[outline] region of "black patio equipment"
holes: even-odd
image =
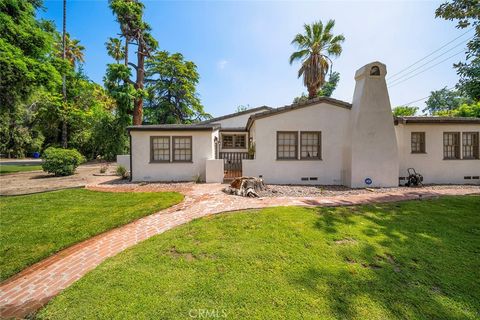
[[[407,170],[408,174],[407,181],[405,185],[405,186],[410,187],[424,186],[423,185],[423,177],[421,174],[417,173],[415,169],[413,168],[408,168]]]

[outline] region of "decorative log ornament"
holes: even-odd
[[[257,192],[265,189],[266,187],[264,183],[263,179],[252,177],[239,177],[234,179],[231,183],[229,187],[224,188],[224,192],[228,194],[232,194],[245,197],[259,197]]]

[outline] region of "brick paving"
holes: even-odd
[[[392,189],[392,192],[375,192],[352,195],[348,195],[321,197],[278,197],[254,199],[227,195],[221,192],[222,184],[180,184],[162,185],[148,184],[143,186],[139,184],[111,185],[95,184],[86,187],[93,190],[122,192],[127,191],[162,191],[169,190],[182,192],[185,196],[185,200],[181,203],[121,227],[109,231],[61,251],[54,255],[27,268],[18,274],[0,284],[0,317],[5,318],[13,317],[22,318],[34,312],[49,301],[53,297],[108,258],[146,239],[197,218],[226,211],[230,211],[278,206],[337,206],[387,202],[435,197],[445,195],[460,195],[480,193],[480,186],[467,186],[460,188],[433,190],[426,189],[398,190]]]

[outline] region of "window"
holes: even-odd
[[[411,135],[411,153],[425,153],[425,132],[412,132]]]
[[[176,162],[191,162],[192,160],[192,137],[190,136],[176,136],[178,137],[173,137],[173,161]]]
[[[277,132],[277,159],[297,159],[298,139],[298,132]]]
[[[321,132],[302,132],[300,137],[301,141],[300,156],[301,159],[321,159]]]
[[[246,135],[244,134],[233,135],[231,134],[222,134],[222,148],[225,149],[242,149],[246,148]]]
[[[479,133],[477,132],[463,132],[462,136],[463,158],[466,159],[479,159]]]
[[[234,144],[235,148],[245,148],[246,146],[246,136],[244,135],[235,135],[234,138]]]
[[[150,138],[151,146],[151,153],[150,158],[151,162],[169,162],[170,160],[170,137],[166,136],[153,136]]]
[[[458,132],[444,132],[444,139],[443,143],[444,147],[444,159],[460,159],[460,133]]]

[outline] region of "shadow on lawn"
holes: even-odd
[[[356,238],[355,244],[334,247],[343,261],[339,261],[340,268],[329,268],[325,266],[308,267],[303,273],[293,275],[294,283],[317,294],[322,294],[328,297],[330,310],[340,318],[358,318],[362,312],[370,312],[370,307],[361,305],[366,301],[392,317],[405,318],[429,318],[460,319],[480,317],[480,270],[480,217],[477,212],[480,202],[480,196],[467,207],[460,198],[451,198],[449,202],[436,200],[358,207],[324,208],[318,209],[320,215],[314,226],[336,239],[351,236]],[[375,314],[368,313],[361,315],[376,318]],[[355,218],[357,214],[368,220]]]

